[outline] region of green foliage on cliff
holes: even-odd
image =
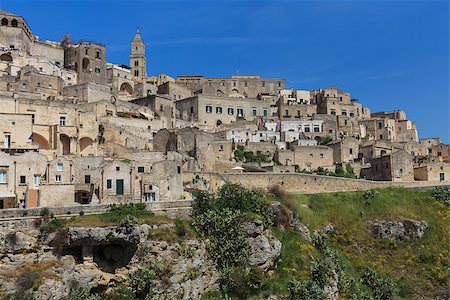
[[[297,212],[302,223],[310,229],[311,233],[329,224],[333,225],[336,230],[329,238],[313,245],[304,240],[299,234],[290,230],[283,231],[275,230],[275,234],[281,241],[283,245],[278,267],[269,283],[268,289],[271,293],[284,294],[291,294],[293,299],[313,299],[318,288],[322,289],[323,282],[314,275],[314,266],[326,274],[325,264],[318,264],[324,256],[322,248],[331,249],[339,256],[340,265],[345,275],[342,284],[354,292],[347,294],[346,299],[432,299],[449,284],[449,223],[450,209],[436,195],[436,191],[398,188],[388,188],[374,191],[304,195],[292,195],[290,201],[281,199]],[[426,221],[429,226],[422,238],[405,242],[399,242],[372,237],[370,232],[371,226],[367,221],[409,219]],[[345,295],[345,289],[339,286],[340,295]]]

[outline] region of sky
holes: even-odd
[[[441,137],[444,142],[450,143],[449,70],[449,0],[408,1],[404,0],[301,1],[289,0],[268,1],[258,0],[186,0],[182,1],[84,0],[0,0],[0,8],[23,16],[35,34],[42,39],[59,40],[68,32],[73,40],[90,40],[106,44],[108,62],[129,64],[130,43],[138,27],[146,45],[148,75],[164,73],[173,77],[186,74],[195,74],[213,77],[227,77],[237,74],[259,74],[263,77],[286,79],[286,87],[297,89],[316,89],[337,86],[374,111],[405,110],[409,119],[417,123],[420,137]]]

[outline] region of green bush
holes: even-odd
[[[143,268],[138,270],[128,276],[126,281],[131,290],[136,297],[140,299],[145,299],[148,294],[150,293],[152,285],[152,281],[155,277],[155,273],[152,269],[148,267]]]
[[[220,270],[237,266],[242,266],[244,260],[247,258],[249,250],[249,246],[245,236],[241,229],[245,219],[243,214],[237,211],[233,211],[229,209],[224,209],[222,210],[212,210],[193,218],[193,224],[196,231],[201,237],[208,238],[210,242],[208,245],[208,253],[212,260],[214,260],[219,270]]]
[[[315,281],[311,280],[300,281],[293,279],[289,284],[288,291],[289,299],[294,300],[312,300],[323,299],[323,293],[321,288]]]
[[[375,300],[386,300],[390,299],[394,296],[395,292],[395,284],[391,279],[383,277],[379,274],[372,268],[365,268],[361,280],[362,283],[370,288],[372,292],[373,296]]]
[[[16,278],[16,285],[18,289],[18,290],[25,291],[31,289],[31,288],[36,289],[42,282],[42,274],[38,272],[31,270],[27,270],[22,273]]]
[[[108,293],[105,295],[104,299],[109,300],[133,300],[137,299],[134,296],[133,292],[130,288],[123,284],[119,284]]]
[[[99,300],[102,298],[97,294],[91,294],[89,288],[84,288],[83,290],[77,291],[71,290],[67,296],[61,298],[61,300]]]
[[[244,268],[242,267],[228,268],[221,270],[220,283],[221,287],[223,291],[240,299],[248,298],[248,296],[257,291],[266,283],[266,276],[264,272],[258,267],[253,266]]]
[[[450,188],[448,187],[435,187],[433,190],[432,195],[436,200],[443,203],[448,206],[450,206]]]
[[[178,219],[176,219],[174,223],[177,236],[182,237],[186,236],[186,230],[185,225],[182,220]]]
[[[364,193],[364,198],[365,204],[366,206],[370,206],[372,203],[374,199],[378,194],[379,196],[379,192],[375,190],[371,189],[372,190],[366,190]]]
[[[62,220],[55,218],[53,218],[50,222],[44,223],[40,228],[40,232],[43,234],[48,234],[56,231],[64,227],[64,223]]]
[[[18,291],[17,292],[4,295],[1,299],[4,300],[35,300],[35,298],[31,291]]]

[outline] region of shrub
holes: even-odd
[[[38,272],[31,270],[26,270],[17,277],[16,282],[17,289],[23,291],[28,290],[32,288],[34,289],[38,288],[41,283],[42,285],[42,274]]]
[[[319,285],[315,282],[311,280],[300,281],[293,279],[289,284],[288,291],[289,295],[289,299],[294,300],[314,300],[323,298],[323,294],[322,290]]]
[[[1,299],[4,300],[35,300],[35,298],[31,291],[18,291],[17,292],[4,295]]]
[[[79,216],[83,216],[85,214],[84,211],[81,210],[79,213]]]
[[[366,206],[370,206],[372,203],[374,199],[378,194],[379,196],[379,192],[375,190],[371,189],[372,190],[367,190],[364,192],[364,196],[365,204]]]
[[[49,217],[50,215],[50,209],[47,207],[43,207],[45,208],[41,209],[40,214],[41,216],[45,216]]]
[[[274,196],[278,199],[285,200],[289,199],[289,195],[278,185],[273,185],[268,188],[268,192]]]
[[[371,290],[375,300],[384,300],[391,299],[394,295],[395,289],[395,285],[391,279],[383,277],[377,273],[374,269],[370,268],[365,268],[362,276],[361,281],[364,285],[368,286]]]
[[[119,222],[119,226],[122,227],[131,228],[138,224],[139,222],[137,218],[135,216],[131,215],[127,215],[124,219]]]
[[[152,282],[155,276],[155,272],[149,267],[145,267],[140,269],[129,275],[128,274],[127,283],[136,297],[141,299],[145,299],[145,298],[151,290]]]
[[[83,290],[77,291],[71,290],[67,296],[61,298],[61,300],[99,300],[102,298],[97,294],[91,294],[89,288],[84,288]]]
[[[134,296],[133,292],[130,288],[123,284],[119,284],[108,293],[105,295],[104,299],[109,300],[133,300],[137,299]]]
[[[222,270],[220,276],[220,283],[221,289],[227,293],[235,296],[240,299],[248,298],[248,296],[261,288],[266,282],[266,277],[264,272],[258,267],[253,266],[244,268],[243,267],[227,268]]]
[[[229,209],[224,209],[222,210],[213,210],[193,218],[193,224],[195,229],[200,236],[209,239],[210,243],[208,245],[208,253],[212,260],[214,260],[219,270],[236,266],[241,266],[248,255],[249,249],[248,243],[241,229],[241,227],[245,218],[243,214],[237,211],[233,211]]]
[[[192,268],[187,271],[184,278],[186,279],[184,280],[193,280],[199,276],[200,276],[200,267],[198,266],[193,268]]]
[[[64,227],[64,224],[62,220],[55,218],[50,221],[51,222],[46,223],[40,227],[40,232],[43,234],[48,234],[53,232]]]
[[[176,219],[174,223],[176,231],[177,236],[182,237],[184,237],[186,234],[186,230],[185,225],[182,220],[178,219]]]
[[[436,200],[443,203],[448,206],[450,206],[450,188],[448,187],[435,187],[433,190],[432,195]]]

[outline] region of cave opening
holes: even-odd
[[[98,266],[101,269],[105,272],[114,273],[116,269],[127,266],[129,264],[137,249],[137,246],[131,243],[124,241],[116,242],[105,244],[93,245],[93,260]]]

